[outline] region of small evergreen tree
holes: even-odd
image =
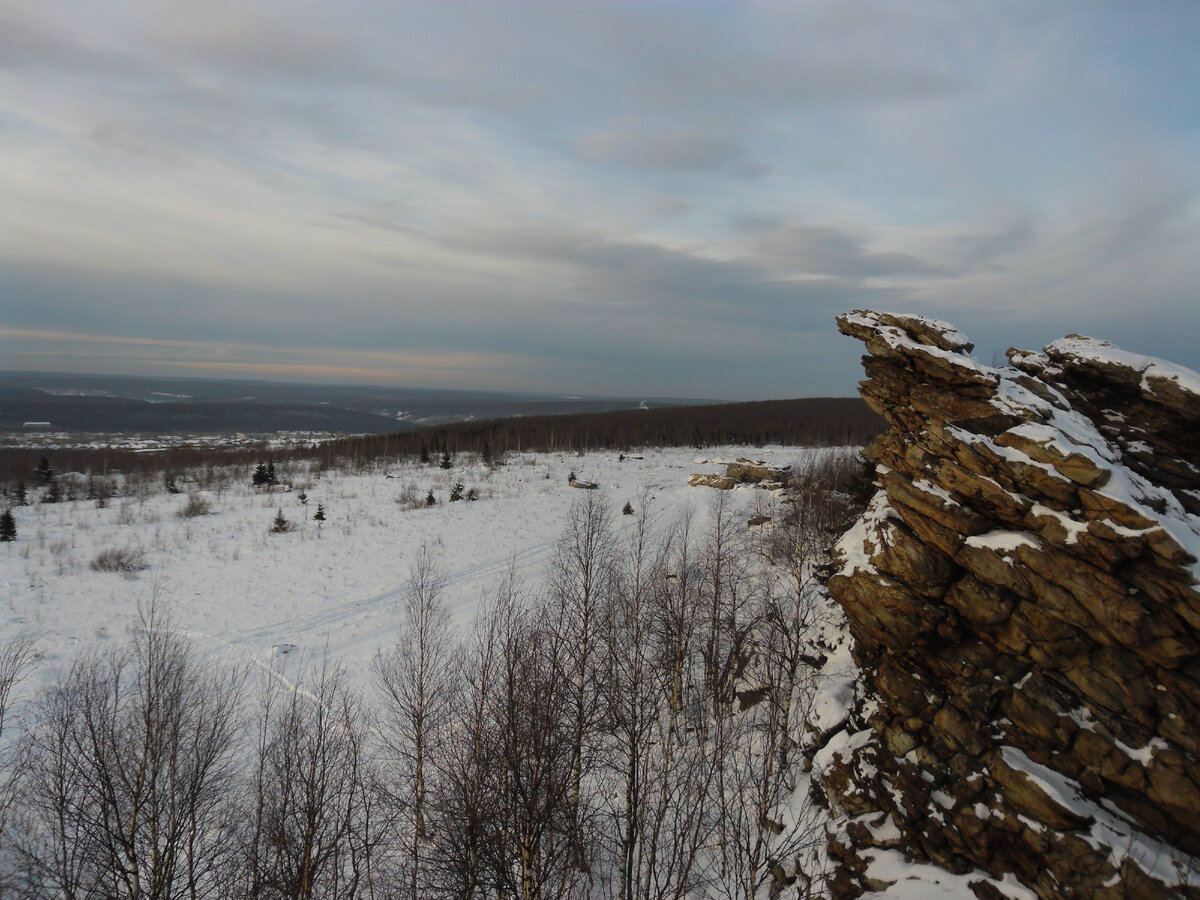
[[[452,466],[452,458],[448,449],[443,451],[440,465],[442,469],[449,470]]]
[[[15,540],[17,535],[17,531],[14,517],[10,508],[0,515],[0,542],[10,542]]]
[[[431,459],[428,447],[424,442],[422,442],[420,452],[420,463],[428,465],[431,461]]]
[[[36,482],[42,486],[48,486],[54,481],[54,471],[47,457],[42,457],[34,471]]]
[[[491,446],[489,442],[485,442],[482,449],[481,456],[482,462],[487,466],[491,467],[493,463],[493,455]]]
[[[631,502],[627,501],[622,510],[623,515],[634,515],[634,509]]]
[[[269,461],[266,468],[267,478],[267,484],[271,486],[277,485],[279,483],[273,461]]]
[[[427,506],[431,507],[436,505],[436,500],[432,487],[428,493],[425,501]]]
[[[326,517],[323,505],[319,503],[316,511],[313,517],[315,521],[320,522],[325,521]]]
[[[577,476],[574,470],[571,470],[568,475],[568,484],[573,484],[577,481]]]
[[[15,495],[14,502],[16,506],[25,506],[29,504],[27,488],[25,483],[23,480],[18,482]]]
[[[63,498],[61,486],[57,478],[52,478],[49,485],[49,490],[43,499],[43,503],[57,503],[61,502]]]
[[[450,502],[456,502],[463,499],[464,485],[460,480],[454,486],[449,497]]]
[[[252,486],[259,487],[269,484],[269,474],[266,464],[259,463],[255,468],[252,478]]]
[[[472,487],[472,488],[468,490],[466,496],[466,500],[471,501],[477,501],[479,498],[479,493],[477,488]]]
[[[292,530],[292,524],[284,517],[281,508],[277,512],[277,514],[273,521],[271,533],[284,533]]]
[[[300,491],[297,496],[299,502],[303,505],[307,505],[308,500],[308,496],[306,492]]]

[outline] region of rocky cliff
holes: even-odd
[[[974,889],[982,896],[997,896],[996,883],[1020,883],[1042,897],[1200,897],[1200,375],[1075,335],[1035,352],[1009,351],[1009,367],[982,366],[968,355],[973,346],[950,325],[920,317],[860,311],[838,317],[840,330],[866,344],[864,398],[892,427],[869,448],[880,488],[862,518],[838,543],[830,592],[848,615],[865,684],[861,700],[842,734],[828,737],[821,785],[847,824],[831,848],[842,864],[834,888],[845,896],[879,884],[871,875],[872,848],[893,847],[956,872],[985,871],[993,878]]]

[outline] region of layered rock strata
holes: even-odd
[[[1102,343],[1073,335],[1036,353],[1009,350],[1010,367],[989,367],[972,360],[967,339],[947,324],[920,317],[860,311],[838,317],[840,330],[867,345],[862,396],[892,426],[869,449],[880,486],[865,515],[838,543],[829,590],[848,615],[866,685],[861,701],[823,771],[822,782],[832,804],[850,820],[832,847],[842,864],[834,888],[847,896],[870,886],[871,847],[892,846],[962,874],[980,868],[997,879],[1016,879],[1042,897],[1200,897],[1200,462],[1200,375]]]

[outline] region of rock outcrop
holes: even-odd
[[[972,360],[967,339],[947,324],[920,317],[859,311],[838,317],[841,331],[866,343],[864,398],[892,426],[868,450],[880,488],[863,517],[838,543],[829,590],[848,615],[866,690],[820,778],[831,804],[849,820],[831,847],[841,863],[835,890],[849,896],[871,884],[867,875],[872,847],[892,846],[961,874],[976,870],[1019,882],[1042,897],[1200,897],[1200,375],[1102,343],[1073,335],[1038,352],[1010,350],[1008,367],[989,367]]]
[[[734,462],[726,463],[726,474],[723,476],[715,474],[694,474],[689,477],[689,486],[706,486],[729,491],[741,484],[754,484],[767,489],[778,490],[786,486],[791,477],[791,466],[773,466],[761,461],[740,457]]]

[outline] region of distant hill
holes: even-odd
[[[365,386],[311,385],[260,381],[156,378],[28,372],[0,372],[0,431],[20,431],[26,422],[48,422],[52,431],[118,434],[213,433],[266,434],[281,431],[310,431],[357,434],[392,432],[454,421],[686,405],[705,402],[674,398],[582,397],[511,393],[432,390]]]

